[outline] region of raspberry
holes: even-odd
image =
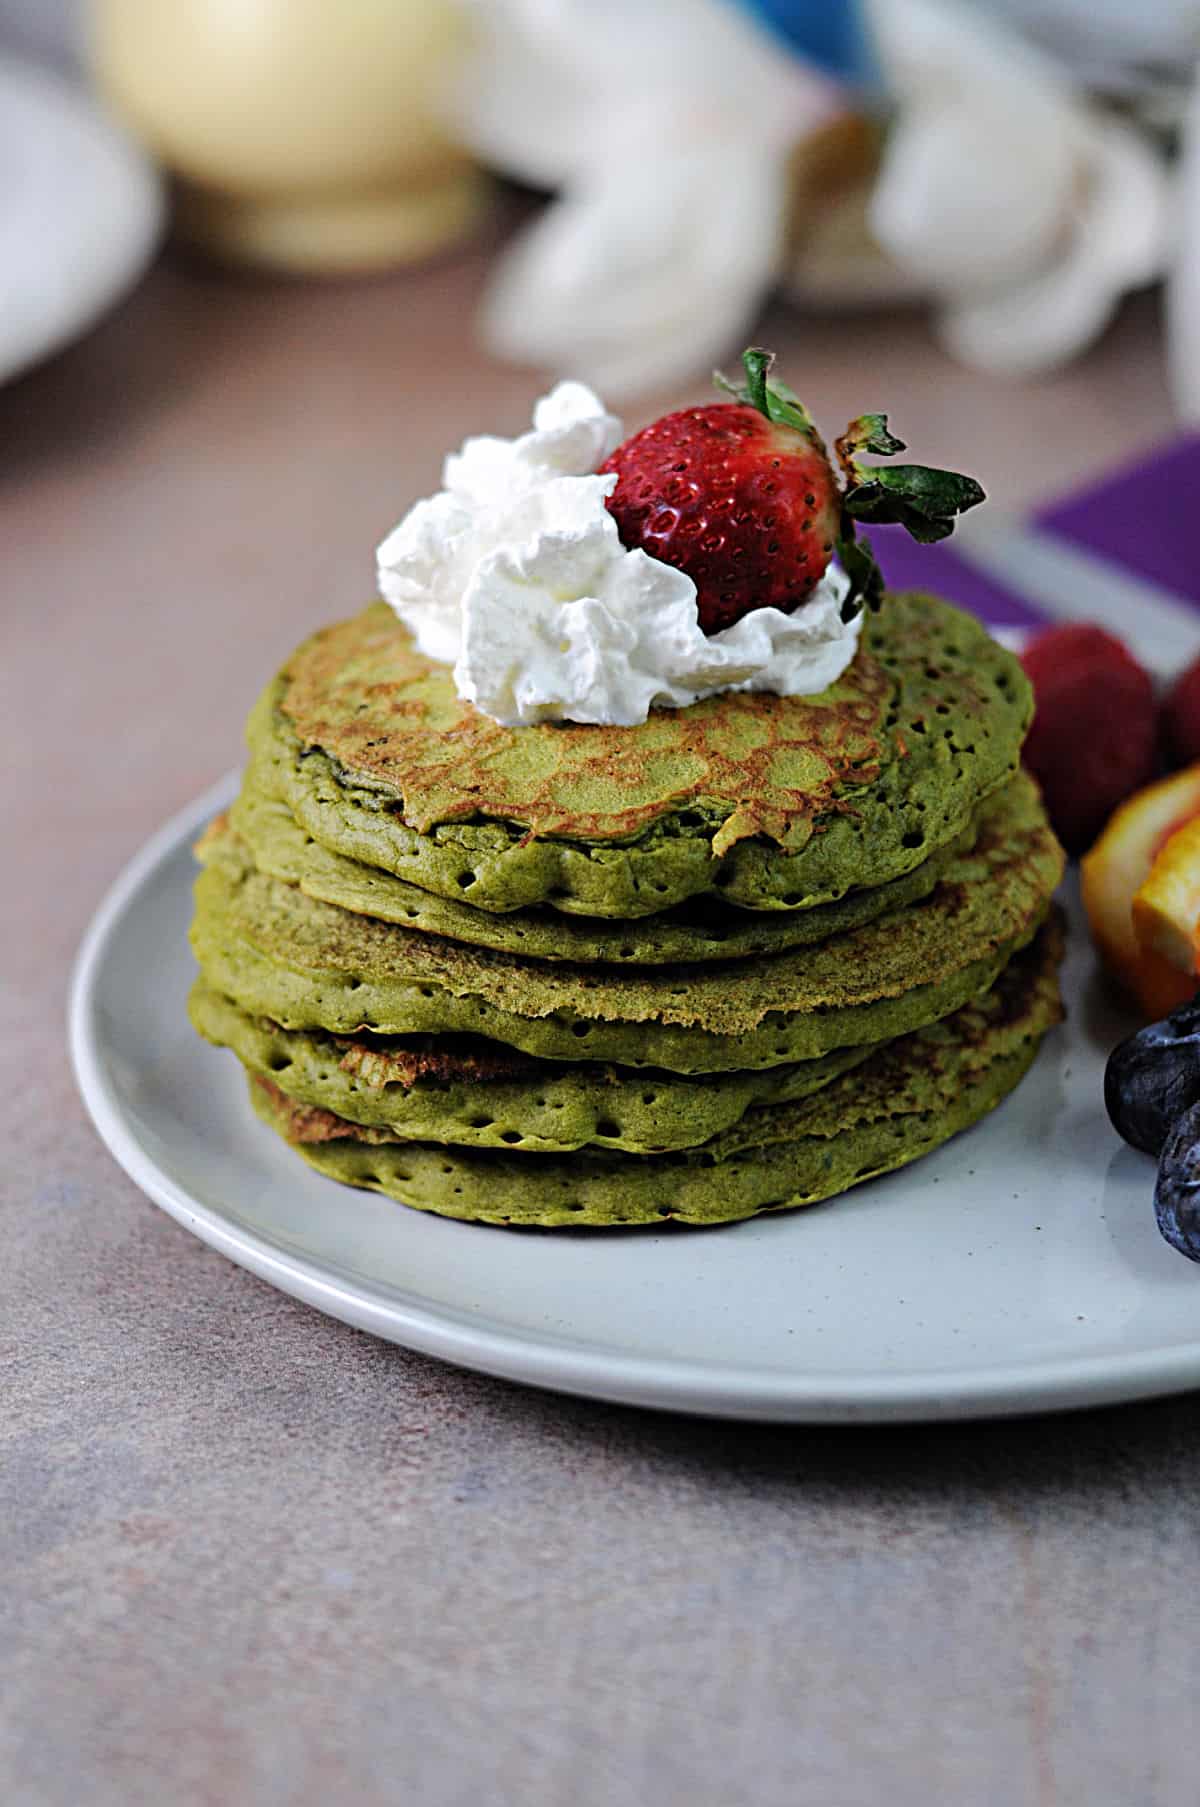
[[[1085,852],[1119,803],[1153,776],[1156,755],[1157,713],[1151,678],[1117,639],[1098,626],[1080,623],[1049,628],[1026,648],[1022,661],[1035,692],[1035,717],[1023,751],[1024,763],[1040,782],[1053,827],[1069,853]]]
[[[1200,658],[1180,673],[1167,695],[1162,706],[1162,722],[1166,744],[1173,764],[1182,766],[1200,761]]]

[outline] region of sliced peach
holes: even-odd
[[[1200,976],[1185,973],[1154,951],[1140,951],[1134,962],[1116,976],[1149,1022],[1156,1022],[1192,999],[1200,985]]]
[[[1188,916],[1187,881],[1171,883],[1151,891],[1141,916],[1146,917],[1141,940],[1135,925],[1134,900],[1150,876],[1161,850],[1164,855],[1175,835],[1200,816],[1200,763],[1137,792],[1117,809],[1091,851],[1081,861],[1082,893],[1094,941],[1105,962],[1152,1017],[1159,1017],[1193,995],[1199,982],[1195,971],[1195,914]],[[1181,964],[1163,950],[1169,946],[1179,955],[1186,940],[1193,948],[1189,959]],[[1173,858],[1169,869],[1183,872],[1183,843],[1178,863]]]
[[[1195,973],[1197,966],[1197,928],[1200,923],[1200,816],[1175,829],[1156,853],[1148,875],[1133,898],[1132,915],[1135,935],[1141,949],[1158,953],[1183,972]]]

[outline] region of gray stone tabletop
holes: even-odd
[[[485,365],[465,335],[483,261],[473,254],[403,279],[304,288],[231,281],[168,264],[89,340],[0,395],[0,722],[4,815],[0,1377],[0,1800],[8,1807],[295,1807],[402,1802],[427,1807],[738,1807],[931,1807],[1189,1807],[1199,1796],[1200,1399],[1001,1424],[844,1431],[716,1425],[556,1398],[447,1368],[326,1320],[230,1265],[159,1213],[115,1167],[84,1118],[66,1062],[62,1017],[69,960],[99,894],[147,833],[236,759],[241,719],[260,678],[305,630],[362,600],[378,530],[433,481],[443,449],[483,423],[514,431],[528,404],[530,376]],[[1093,355],[1060,378],[1018,394],[942,363],[916,317],[863,326],[850,343],[829,323],[779,316],[768,327],[821,414],[862,404],[862,366],[926,455],[987,472],[993,493],[1016,504],[1149,442],[1168,425],[1151,304],[1132,307]]]

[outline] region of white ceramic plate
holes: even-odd
[[[30,63],[0,56],[0,382],[12,377],[84,332],[135,283],[151,257],[163,226],[162,184],[148,162],[77,87]]]
[[[1153,1163],[1120,1145],[1107,1124],[1100,1093],[1105,1052],[1129,1026],[1102,997],[1076,910],[1065,984],[1072,1020],[1045,1045],[1025,1085],[989,1119],[908,1170],[864,1186],[830,1205],[710,1231],[514,1232],[441,1220],[315,1176],[251,1115],[238,1063],[198,1041],[184,1014],[193,968],[186,941],[195,832],[234,792],[231,778],[168,824],[134,859],[98,912],[81,950],[71,994],[71,1041],[79,1085],[101,1135],[129,1175],[183,1226],[259,1275],[348,1323],[460,1364],[552,1388],[647,1405],[732,1416],[830,1422],[964,1417],[1121,1400],[1200,1386],[1200,1269],[1169,1249],[1156,1232],[1152,1209]]]

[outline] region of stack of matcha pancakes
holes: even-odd
[[[632,727],[500,726],[458,698],[451,670],[420,655],[391,610],[379,604],[307,641],[256,705],[249,726],[251,756],[240,797],[203,837],[193,942],[201,970],[190,1005],[196,1029],[243,1061],[256,1112],[320,1172],[447,1216],[533,1226],[711,1223],[814,1202],[915,1159],[991,1110],[1019,1081],[1060,1010],[1056,978],[1060,934],[1049,908],[1063,860],[1019,755],[1032,704],[1019,664],[970,618],[928,595],[889,596],[841,680],[814,697],[726,693]]]

